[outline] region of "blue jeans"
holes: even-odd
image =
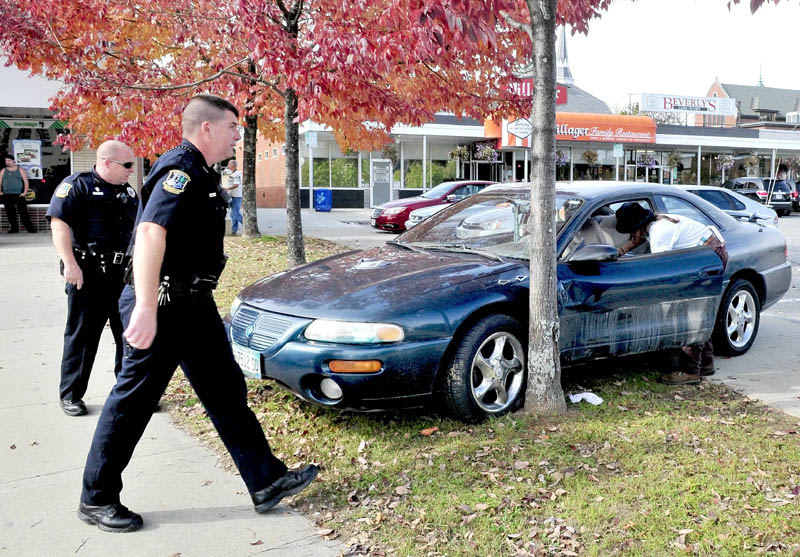
[[[242,218],[241,209],[242,197],[232,197],[230,206],[231,212],[232,231],[235,235],[242,225]]]

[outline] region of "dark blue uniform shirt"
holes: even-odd
[[[134,220],[137,212],[138,200],[135,190],[127,184],[119,185],[110,184],[103,180],[93,168],[90,172],[75,173],[63,180],[55,191],[46,214],[48,218],[53,217],[59,218],[70,226],[73,248],[87,250],[90,243],[95,243],[97,252],[125,251],[131,239]]]
[[[225,217],[227,205],[220,194],[220,175],[207,165],[203,155],[185,138],[182,143],[164,154],[156,161],[142,189],[142,202],[136,222],[152,222],[167,229],[165,253],[161,271],[161,277],[169,276],[171,280],[189,281],[196,276],[220,275],[223,258],[223,242],[225,230]]]

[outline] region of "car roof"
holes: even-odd
[[[444,181],[437,185],[448,184],[456,185],[467,184],[481,184],[492,185],[498,183],[493,181],[479,180],[452,180],[450,181]]]
[[[605,195],[612,189],[615,193],[635,192],[640,191],[645,187],[649,193],[657,194],[662,193],[669,193],[674,191],[674,186],[640,182],[614,181],[558,181],[556,185],[556,193],[574,195],[588,200]],[[512,184],[500,184],[483,190],[484,192],[499,193],[518,193],[531,188],[531,183],[516,183]]]

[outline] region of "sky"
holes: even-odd
[[[705,96],[716,77],[720,83],[757,86],[760,69],[765,86],[800,90],[800,65],[797,60],[800,49],[800,0],[782,0],[778,5],[766,4],[755,14],[750,13],[748,0],[727,8],[728,0],[615,0],[601,18],[590,23],[588,35],[566,33],[568,58],[575,85],[606,102],[613,111],[625,107],[630,100],[637,102],[641,92]]]

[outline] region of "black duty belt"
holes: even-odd
[[[219,278],[212,275],[209,275],[204,277],[196,276],[189,280],[176,280],[166,276],[162,278],[158,288],[158,305],[161,306],[167,305],[173,297],[178,298],[183,298],[187,297],[196,298],[207,298],[212,296],[212,292],[217,286]]]
[[[74,248],[73,251],[78,258],[83,261],[91,261],[103,265],[121,265],[124,263],[125,255],[125,251],[103,252],[92,252],[92,251]]]

